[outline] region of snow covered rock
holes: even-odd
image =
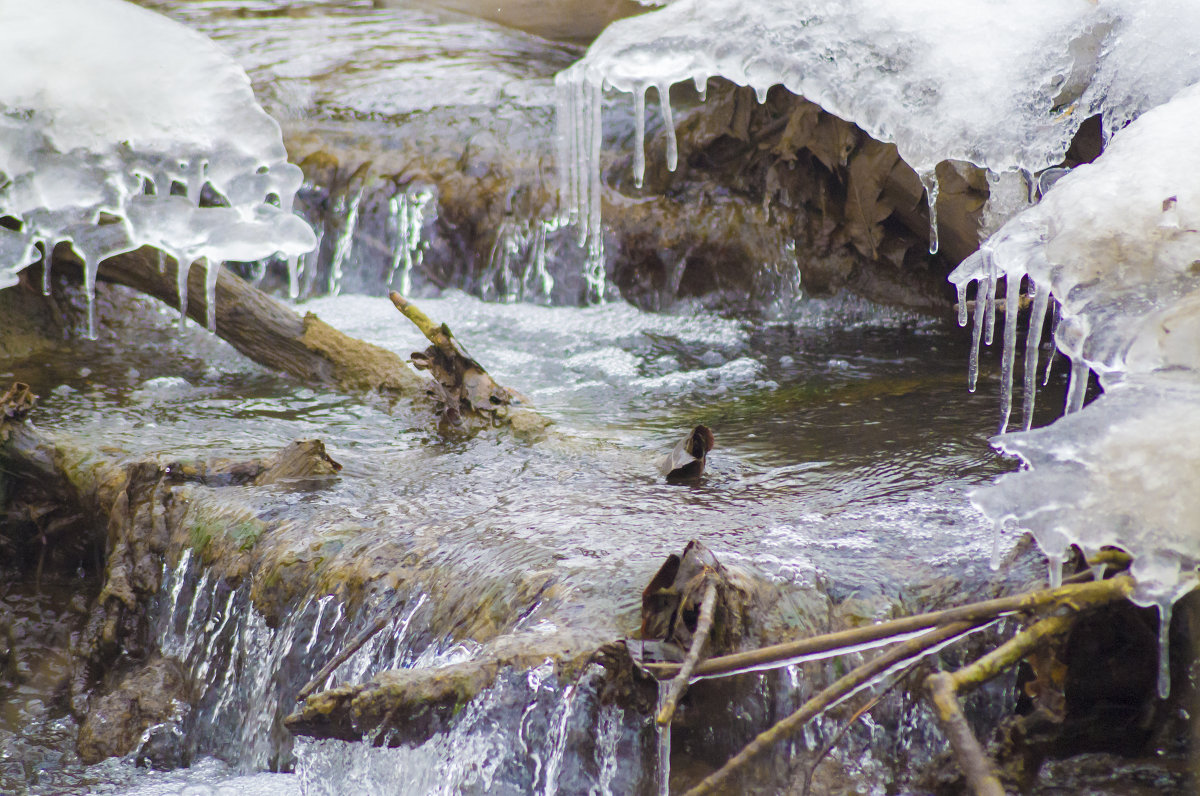
[[[116,0],[0,0],[0,216],[10,220],[0,231],[0,288],[15,284],[18,271],[41,257],[35,246],[69,242],[85,262],[85,285],[90,296],[100,261],[112,255],[152,245],[186,265],[204,258],[212,287],[223,260],[253,260],[280,253],[292,258],[316,245],[311,230],[290,208],[302,178],[299,169],[288,163],[277,123],[259,108],[245,73],[207,38],[146,9]],[[182,304],[186,305],[186,267],[178,269]],[[210,326],[214,308],[209,300]]]

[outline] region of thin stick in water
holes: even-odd
[[[712,625],[717,592],[716,581],[709,576],[701,605],[700,614],[689,651],[678,672],[673,679],[668,693],[656,718],[656,723],[661,727],[670,723],[679,701],[689,682],[692,673],[708,640]]]

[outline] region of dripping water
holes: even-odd
[[[355,229],[357,224],[359,209],[364,190],[361,187],[346,209],[345,221],[335,244],[328,286],[328,293],[333,296],[340,294],[344,266],[352,250]]]
[[[645,86],[637,86],[634,90],[634,113],[635,127],[634,174],[633,174],[635,186],[640,189],[643,185],[645,166],[644,138],[645,134]]]
[[[655,722],[657,737],[657,748],[655,778],[657,796],[670,796],[669,786],[670,772],[671,728],[670,723],[662,725]],[[662,711],[672,683],[665,680],[658,683],[658,696],[654,715],[658,715]]]
[[[919,171],[919,177],[925,190],[929,213],[930,230],[929,237],[929,254],[937,254],[939,247],[937,217],[937,201],[939,188],[935,169]]]
[[[1157,604],[1159,616],[1158,649],[1158,656],[1157,693],[1160,699],[1166,699],[1170,693],[1171,680],[1170,675],[1169,642],[1170,628],[1174,602],[1170,599],[1164,599]]]

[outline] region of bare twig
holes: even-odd
[[[383,612],[376,620],[349,643],[332,659],[323,666],[317,673],[299,692],[296,697],[296,702],[302,702],[318,688],[330,675],[335,669],[343,663],[392,620],[389,612]]]
[[[689,651],[678,672],[672,682],[667,695],[656,718],[656,723],[660,726],[669,725],[679,701],[689,682],[691,674],[699,660],[703,650],[708,641],[712,625],[717,593],[717,587],[715,579],[709,575],[702,600],[699,618]]]
[[[803,704],[798,710],[759,735],[739,753],[728,761],[719,769],[687,792],[684,796],[697,796],[717,792],[726,778],[779,741],[799,730],[802,726],[843,697],[894,666],[969,631],[982,622],[976,621],[960,621],[948,624],[897,645],[885,653],[852,670]]]
[[[792,659],[807,655],[833,651],[960,621],[977,622],[987,621],[1005,614],[1031,611],[1055,605],[1081,606],[1102,603],[1128,596],[1133,588],[1132,579],[1125,574],[1104,581],[1065,585],[1061,587],[979,602],[955,608],[891,620],[859,628],[831,633],[736,654],[711,658],[698,664],[691,676],[710,676],[784,664]],[[672,678],[679,672],[680,664],[645,664],[646,669],[659,679]]]
[[[970,664],[952,673],[942,672],[930,675],[925,682],[939,725],[950,744],[957,760],[972,789],[977,796],[1004,796],[1004,789],[996,776],[989,758],[969,727],[956,696],[962,688],[974,688],[993,678],[1016,664],[1048,638],[1065,633],[1071,626],[1074,617],[1068,614],[1045,618],[1022,631],[996,649]]]

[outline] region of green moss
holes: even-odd
[[[245,520],[229,527],[228,534],[243,552],[252,549],[260,537],[264,526],[260,522],[253,520]]]
[[[198,552],[203,553],[213,539],[221,533],[221,525],[219,521],[203,513],[198,513],[188,528],[189,537],[192,547]]]

